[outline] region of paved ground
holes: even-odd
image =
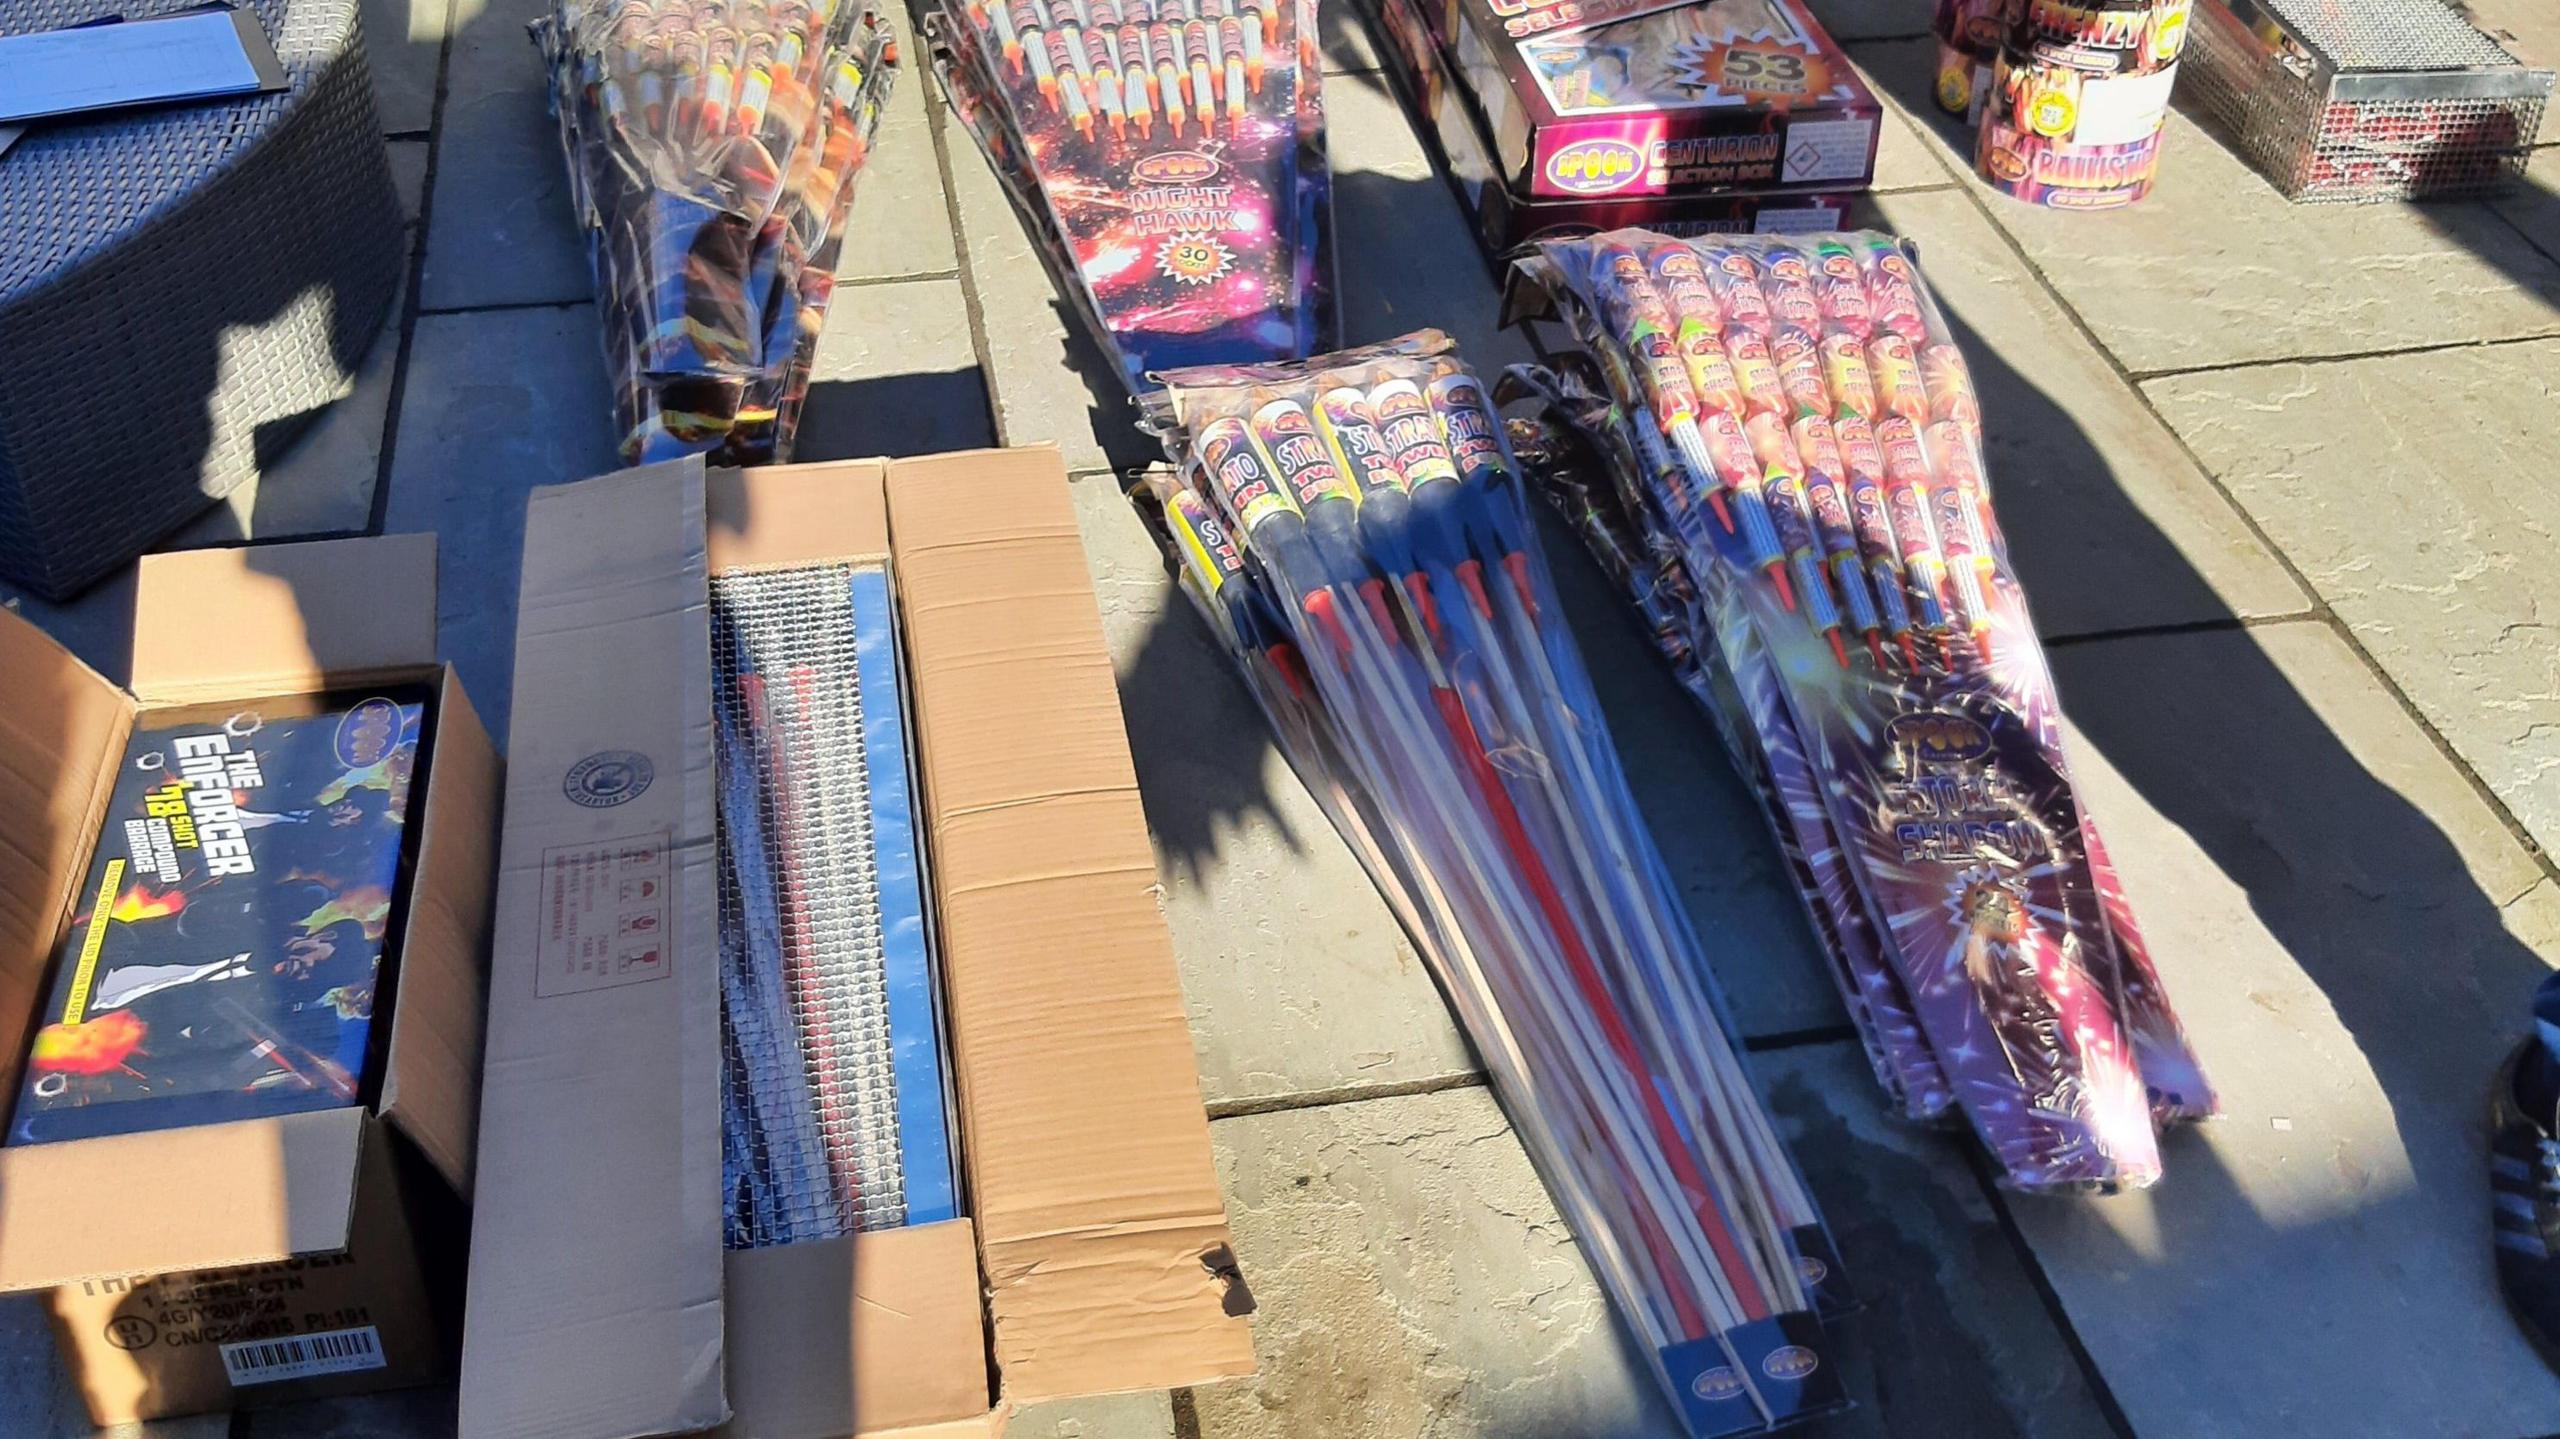
[[[1873,1306],[1844,1336],[1860,1411],[1824,1434],[1960,1439],[2001,1436],[2538,1435],[2560,1431],[2560,1385],[2509,1331],[2492,1290],[2476,1116],[2526,991],[2560,953],[2560,550],[2548,480],[2560,433],[2560,147],[2539,155],[2531,188],[2495,206],[2291,208],[2191,123],[2175,121],[2159,194],[2130,214],[2066,218],[2013,206],[1973,186],[1952,134],[1927,117],[1923,0],[1832,0],[1822,8],[1896,110],[1868,219],[1919,238],[1927,271],[1962,328],[1985,398],[2004,513],[2080,732],[2089,792],[2230,1115],[2170,1143],[2168,1180],[2151,1193],[2102,1201],[2021,1200],[1997,1193],[1958,1144],[1887,1121],[1740,789],[1707,733],[1578,555],[1553,552],[1613,723],[1781,1114]],[[1057,439],[1067,448],[1158,844],[1239,1251],[1262,1304],[1255,1383],[1057,1407],[1025,1417],[1023,1439],[1494,1439],[1669,1434],[1669,1425],[1416,959],[1170,588],[1106,471],[1144,455],[975,151],[911,75],[870,173],[803,443],[807,458]],[[396,326],[349,400],[262,484],[189,531],[193,541],[380,528],[441,533],[446,645],[501,728],[523,492],[610,466],[597,334],[519,0],[381,0],[369,12],[397,154],[421,217],[423,250]],[[1443,325],[1484,365],[1520,355],[1417,139],[1383,91],[1364,37],[1335,33],[1329,85],[1351,338]],[[0,1308],[0,1408],[10,1433],[84,1433],[30,1310]],[[242,1435],[406,1439],[451,1431],[448,1393],[245,1417]],[[120,672],[128,603],[112,584],[73,607],[26,606],[110,673]],[[2560,57],[2560,26],[2543,0],[2478,0],[2474,14],[2543,64]],[[213,1439],[222,1419],[156,1432]]]

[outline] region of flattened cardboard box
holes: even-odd
[[[95,1419],[102,1424],[431,1382],[450,1371],[451,1276],[475,1145],[479,1048],[499,769],[497,757],[451,670],[435,662],[435,550],[429,535],[146,556],[139,565],[131,693],[111,685],[13,613],[0,615],[0,822],[16,841],[0,848],[0,1093],[14,1096],[37,1009],[135,717],[169,706],[422,680],[437,686],[434,726],[411,812],[414,876],[402,920],[380,1097],[376,1106],[0,1149],[0,1291],[48,1290],[57,1340]]]
[[[1192,1383],[1250,1372],[1252,1359],[1179,986],[1100,623],[1057,451],[1047,448],[707,474],[692,460],[535,492],[529,508],[481,1137],[481,1190],[463,1368],[461,1432],[470,1439],[610,1439],[711,1429],[742,1439],[992,1436],[1021,1401]],[[788,1248],[723,1253],[717,1094],[719,1054],[708,578],[719,570],[886,558],[902,612],[969,1217]],[[560,944],[586,873],[641,862],[668,884],[672,943],[646,963],[575,967]],[[576,778],[608,764],[618,777],[608,802]]]

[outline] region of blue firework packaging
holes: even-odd
[[[144,716],[122,756],[100,836],[57,958],[6,1142],[24,1144],[295,1113],[360,1103],[368,1092],[377,1012],[391,975],[386,963],[403,893],[405,836],[430,697],[421,686],[362,693],[252,701]]]
[[[2155,1124],[2212,1113],[2214,1097],[2166,999],[2103,847],[2072,786],[2054,685],[2009,561],[1980,456],[1982,417],[1962,355],[1905,249],[1872,233],[1686,241],[1630,229],[1542,246],[1519,265],[1583,346],[1568,367],[1518,374],[1615,480],[1547,483],[1645,605],[1676,664],[1688,661],[1736,759],[1756,783],[1881,1081],[1914,1118],[1966,1118],[2014,1184],[2030,1189],[2149,1184],[2160,1172]],[[1653,594],[1667,574],[1681,603],[1675,613]]]

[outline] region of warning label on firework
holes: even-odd
[[[536,992],[545,998],[659,979],[670,971],[667,833],[661,831],[590,845],[547,849],[543,856]]]
[[[1868,173],[1875,140],[1875,121],[1864,117],[1859,118],[1791,124],[1784,133],[1782,180],[1787,183],[1864,179]]]

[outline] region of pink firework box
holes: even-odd
[[[1482,116],[1500,179],[1519,197],[1587,200],[1752,191],[1833,192],[1864,189],[1872,180],[1882,107],[1836,44],[1798,0],[1423,0],[1420,8]]]

